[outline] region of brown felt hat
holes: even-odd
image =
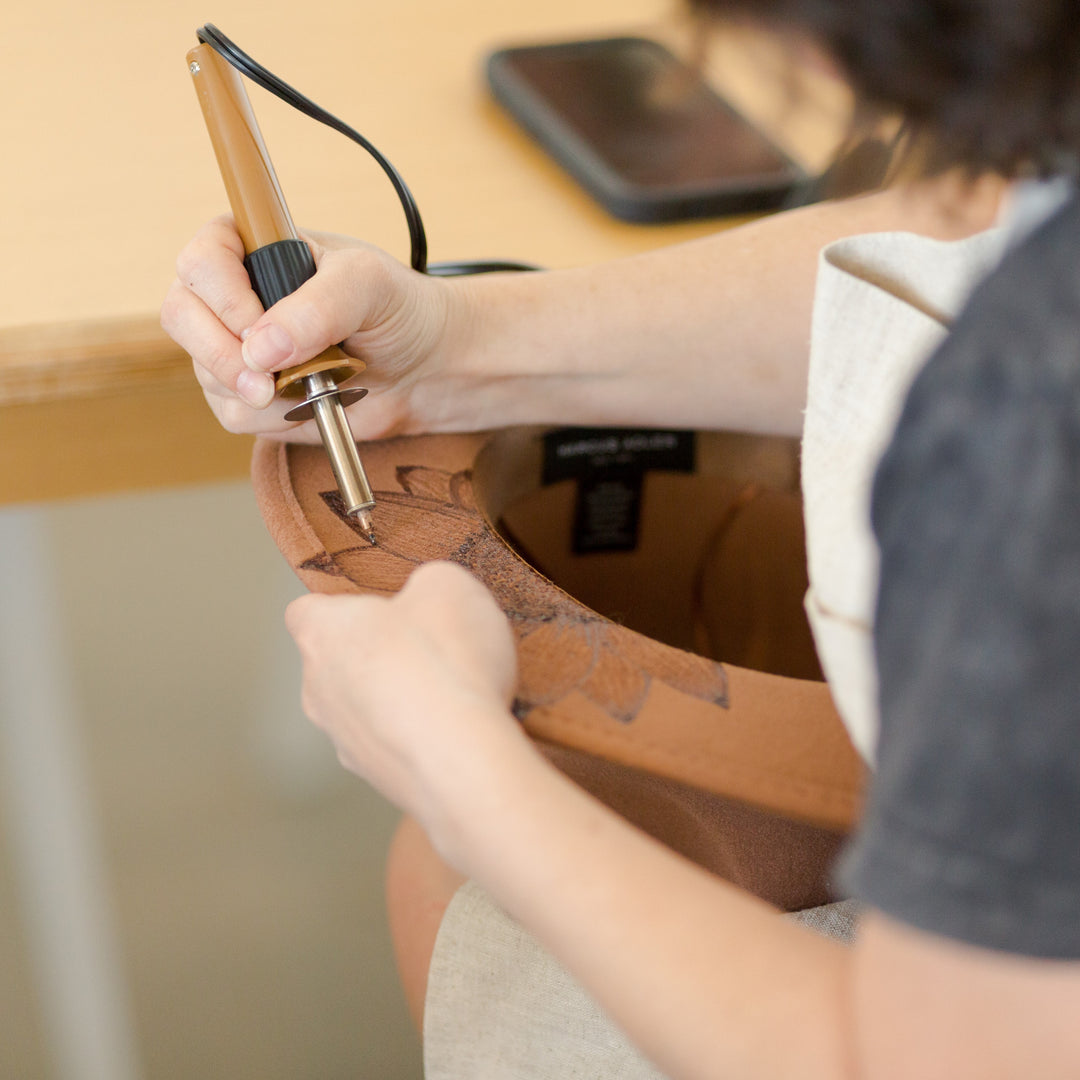
[[[574,476],[553,468],[553,434],[532,428],[489,433],[408,437],[364,444],[359,448],[375,493],[378,546],[372,547],[343,509],[322,448],[258,441],[252,473],[258,502],[271,535],[306,586],[316,592],[394,593],[420,563],[443,558],[466,567],[489,587],[517,634],[520,674],[515,714],[556,763],[601,797],[686,854],[744,885],[758,873],[761,843],[752,843],[733,871],[727,851],[723,867],[704,849],[718,816],[749,837],[764,837],[782,862],[810,858],[819,872],[857,816],[864,773],[822,679],[801,603],[807,586],[796,444],[789,439],[697,432],[689,468],[631,468],[632,536],[606,548],[594,540],[584,499],[610,497],[603,484],[627,479],[616,454],[615,472]],[[785,871],[783,884],[748,882],[761,895],[791,909],[823,898]],[[683,806],[676,816],[657,809],[674,799]],[[573,453],[590,446],[579,438]]]

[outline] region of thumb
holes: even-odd
[[[321,254],[315,275],[260,316],[242,335],[241,355],[246,366],[255,371],[276,371],[305,362],[358,331],[377,324],[393,298],[394,283],[387,257],[373,248],[354,247]]]

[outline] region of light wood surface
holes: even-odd
[[[262,63],[370,137],[404,174],[425,217],[432,259],[507,256],[555,267],[599,261],[706,234],[731,222],[717,221],[654,227],[617,223],[588,198],[490,102],[482,78],[482,57],[498,45],[639,31],[683,43],[686,23],[676,0],[547,0],[542,4],[509,4],[502,0],[315,1],[307,4],[218,0],[211,8],[185,0],[159,5],[107,0],[92,4],[21,5],[6,13],[0,133],[9,164],[0,181],[3,247],[0,263],[0,504],[243,475],[251,443],[220,431],[204,406],[187,360],[157,326],[157,309],[172,276],[174,255],[202,222],[226,209],[225,195],[183,57],[208,18]],[[403,257],[408,249],[404,219],[386,177],[354,145],[252,87],[252,101],[297,223],[362,236]],[[842,91],[825,82],[797,110],[785,96],[769,50],[736,34],[719,40],[709,63],[722,89],[812,167],[822,163],[836,141],[847,102]]]

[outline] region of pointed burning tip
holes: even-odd
[[[372,515],[370,509],[365,508],[358,511],[356,515],[357,521],[361,531],[373,546],[378,546],[373,526]]]

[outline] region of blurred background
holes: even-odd
[[[433,259],[514,258],[554,267],[601,261],[704,235],[734,219],[641,227],[614,220],[495,105],[482,80],[485,53],[508,44],[638,33],[685,44],[687,27],[679,0],[458,0],[315,0],[299,7],[274,0],[175,0],[164,6],[126,0],[62,1],[7,10],[0,50],[0,139],[10,164],[0,172],[0,764],[0,1080],[418,1079],[421,1057],[393,971],[383,903],[383,857],[396,812],[345,773],[299,711],[298,665],[281,616],[299,586],[264,530],[247,479],[251,440],[223,433],[206,408],[186,357],[160,330],[157,313],[181,246],[227,203],[184,60],[199,26],[210,20],[271,69],[368,135],[405,175],[425,215]],[[363,236],[402,257],[407,248],[403,216],[385,176],[352,145],[257,91],[251,99],[297,223]],[[708,68],[732,99],[812,170],[828,161],[850,102],[830,81],[795,111],[790,89],[758,46],[738,37],[711,47]]]
[[[283,608],[301,588],[266,534],[246,480],[182,490],[69,501],[35,511],[37,537],[56,576],[59,660],[67,671],[72,736],[83,762],[87,804],[97,816],[81,823],[100,853],[110,907],[104,914],[119,962],[142,1076],[161,1080],[211,1076],[292,1080],[362,1077],[408,1080],[421,1076],[419,1048],[394,973],[383,903],[383,856],[397,815],[381,798],[342,771],[322,735],[309,726],[298,706],[298,663],[282,622]],[[49,1048],[25,930],[35,931],[34,898],[22,894],[12,864],[13,760],[10,751],[0,766],[4,827],[0,832],[0,1078],[26,1080],[56,1077],[56,1046]],[[48,802],[49,786],[39,778],[30,796]]]

